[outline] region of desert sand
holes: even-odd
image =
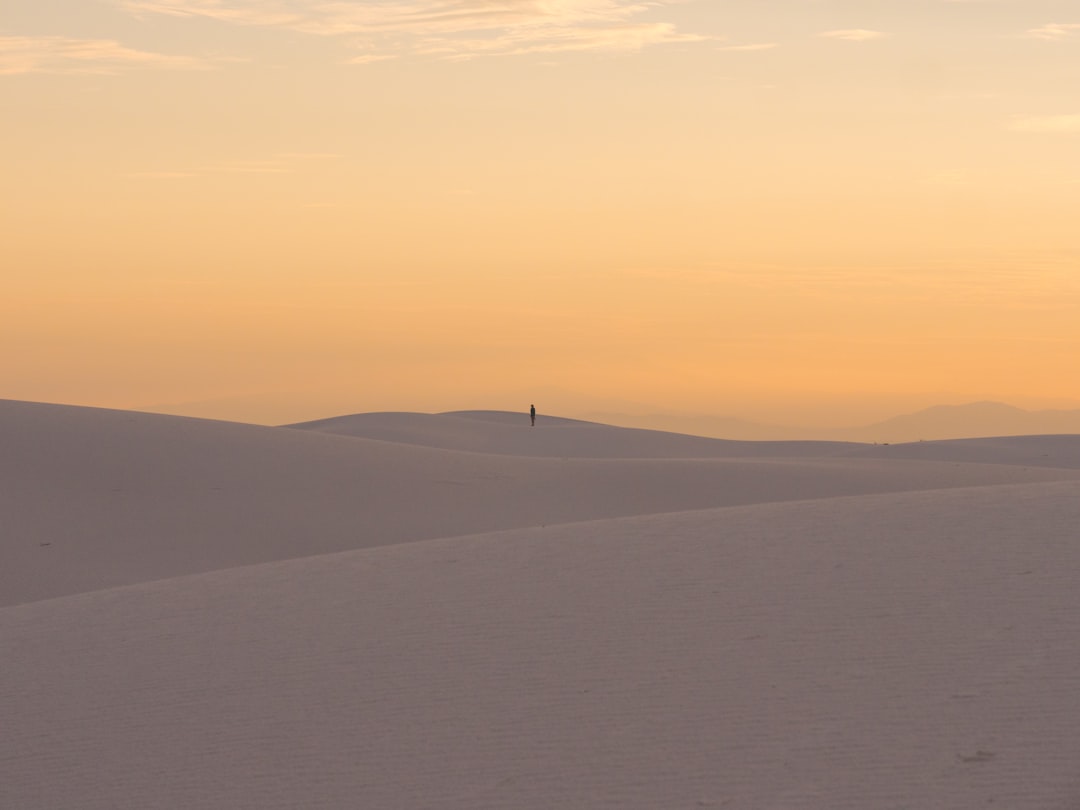
[[[727,442],[550,418],[500,413],[364,414],[276,428],[129,412],[0,400],[0,651],[0,808],[655,808],[836,809],[1072,808],[1080,806],[1080,588],[1080,436],[1023,436],[880,446],[827,442]]]

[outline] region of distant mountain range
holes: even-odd
[[[685,416],[664,414],[638,415],[607,413],[592,413],[585,418],[616,425],[672,431],[721,438],[745,440],[781,440],[804,439],[889,443],[975,437],[1080,433],[1080,410],[1046,410],[1030,411],[999,402],[976,402],[962,405],[939,405],[864,426],[824,429],[769,425],[731,417]]]

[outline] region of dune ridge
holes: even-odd
[[[501,411],[459,411],[439,414],[396,412],[355,414],[295,424],[286,427],[355,437],[386,440],[439,448],[498,454],[548,457],[647,458],[710,458],[747,456],[756,457],[824,456],[853,447],[852,442],[796,441],[758,442],[708,438],[654,430],[620,427],[593,422],[540,415],[535,427],[530,427],[528,415]]]

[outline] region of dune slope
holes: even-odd
[[[792,502],[609,520],[397,545],[232,569],[0,609],[2,807],[101,810],[118,807],[271,808],[439,807],[446,810],[701,807],[837,810],[985,807],[1061,810],[1080,802],[1080,734],[1074,721],[1080,700],[1080,594],[1073,579],[1080,562],[1080,483],[1070,481]]]
[[[884,458],[979,463],[1008,464],[1018,466],[1045,467],[1068,469],[1080,469],[1080,435],[1056,435],[1013,436],[917,442],[894,445],[856,445],[844,451],[846,455],[867,458]]]

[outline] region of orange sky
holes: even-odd
[[[1080,101],[1080,13],[1072,0],[747,0],[637,4],[619,0],[353,2],[217,0],[12,0],[0,25],[0,158],[3,162],[0,325],[2,397],[174,411],[270,422],[364,410],[526,407],[534,397],[570,416],[592,408],[725,414],[792,422],[856,421],[924,405],[992,398],[1029,406],[1080,405],[1075,359],[1080,353]]]

